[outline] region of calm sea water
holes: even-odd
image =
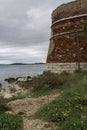
[[[2,83],[2,85],[5,85],[4,79],[11,77],[16,77],[14,78],[19,77],[32,76],[37,75],[43,73],[45,65],[46,64],[37,64],[33,65],[0,65],[0,83]]]

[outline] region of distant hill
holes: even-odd
[[[41,62],[39,63],[18,63],[6,64],[0,64],[0,66],[4,66],[11,65],[35,65],[42,64],[46,64]]]
[[[44,63],[14,63],[9,65],[31,65],[42,64],[46,64]]]
[[[13,64],[9,64],[12,65],[28,65],[25,63],[11,63]]]

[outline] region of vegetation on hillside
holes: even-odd
[[[7,105],[6,100],[2,97],[0,97],[0,130],[23,130],[23,125],[22,118],[18,115],[12,114],[8,114],[5,112],[10,110],[10,109]]]
[[[87,72],[83,72],[79,73],[70,75],[68,82],[67,82],[59,88],[63,91],[60,97],[59,97],[52,102],[46,105],[42,106],[43,107],[39,109],[37,113],[36,111],[35,117],[38,118],[51,122],[54,122],[56,125],[61,126],[62,130],[87,130]]]
[[[87,72],[82,72],[71,74],[63,73],[59,75],[60,74],[55,74],[48,72],[43,73],[43,74],[33,78],[32,82],[32,86],[30,87],[31,91],[32,92],[28,92],[23,95],[22,94],[11,98],[6,100],[1,97],[0,104],[0,130],[22,130],[23,128],[22,116],[16,115],[8,114],[5,112],[9,110],[7,103],[13,100],[22,99],[28,97],[32,97],[36,98],[36,97],[48,95],[53,94],[53,91],[57,91],[55,92],[58,93],[60,92],[60,96],[55,99],[55,100],[48,104],[44,105],[37,111],[33,117],[35,118],[39,118],[49,122],[54,123],[58,128],[55,130],[59,130],[59,128],[60,126],[62,130],[87,130]]]
[[[19,115],[15,115],[3,113],[1,114],[0,115],[0,130],[23,130],[23,124],[22,119]]]

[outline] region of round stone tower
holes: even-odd
[[[72,73],[73,72],[76,70],[87,70],[87,39],[84,35],[84,28],[86,23],[87,25],[87,0],[76,0],[78,1],[74,1],[67,4],[64,4],[55,9],[52,14],[52,20],[51,33],[50,44],[48,53],[47,60],[45,68],[45,71],[51,70],[49,71],[56,73],[60,73],[64,71]]]

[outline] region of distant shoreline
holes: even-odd
[[[38,64],[42,65],[40,64],[46,64],[44,63],[14,63],[10,64],[0,64],[1,66],[4,65],[40,65]]]
[[[38,63],[33,63],[31,64],[20,64],[22,65],[18,64],[3,64],[1,65],[0,63],[0,83],[2,83],[4,87],[4,84],[6,86],[4,82],[4,80],[10,77],[15,77],[13,78],[19,77],[34,76],[39,75],[37,74],[42,74],[44,70],[45,64],[41,63],[36,64]]]

